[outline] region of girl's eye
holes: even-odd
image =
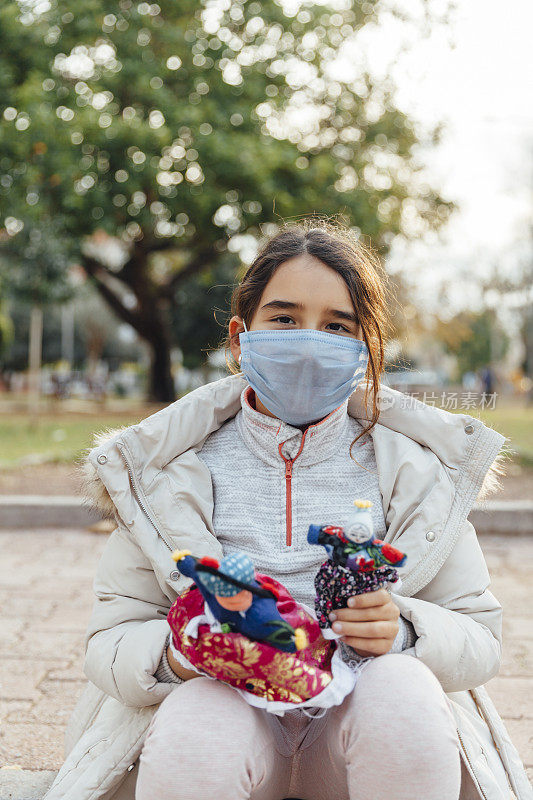
[[[279,316],[275,318],[274,317],[272,321],[286,321],[288,320],[289,322],[293,320],[290,317],[286,316]]]
[[[341,324],[339,323],[333,322],[335,323],[330,323],[330,325],[336,325],[340,326],[340,329],[345,330],[343,331],[349,332],[347,328]]]
[[[285,324],[285,321],[292,322],[292,319],[288,316],[283,315],[275,318],[274,317],[272,321],[279,321],[283,323],[281,324]],[[338,330],[337,331],[340,329],[348,333],[349,333],[349,331],[345,326],[340,323],[334,322],[328,324],[331,325],[336,325],[340,327],[336,329]]]

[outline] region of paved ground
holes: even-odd
[[[2,615],[0,632],[0,799],[15,796],[1,791],[15,775],[7,766],[37,771],[35,778],[39,785],[48,785],[63,761],[63,731],[71,710],[85,683],[82,671],[83,637],[92,605],[92,581],[96,565],[107,536],[78,530],[54,531],[43,529],[29,532],[0,530],[0,604]],[[533,780],[533,643],[533,537],[481,536],[480,540],[492,577],[491,590],[504,606],[504,656],[500,675],[488,683],[487,687]]]

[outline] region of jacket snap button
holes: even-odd
[[[179,571],[175,570],[169,574],[169,578],[172,580],[178,580],[181,575],[181,574]]]
[[[426,534],[426,539],[431,542],[434,541],[435,537],[435,533],[432,531],[428,531]]]
[[[107,462],[107,456],[104,454],[102,454],[97,457],[97,459],[98,463],[103,464]]]
[[[472,434],[474,431],[474,426],[471,424],[467,424],[464,429],[466,434]]]
[[[135,764],[133,764],[129,766],[127,770],[128,772],[132,770],[134,768]]]

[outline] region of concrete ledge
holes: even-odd
[[[102,516],[99,512],[85,504],[83,498],[72,496],[50,496],[32,495],[0,496],[0,529],[63,527],[73,528],[89,526],[101,520]],[[478,534],[496,533],[526,535],[533,534],[533,501],[491,501],[474,506],[468,518],[474,526]]]
[[[58,495],[54,496],[30,495],[0,495],[0,528],[9,528],[13,529],[22,528],[49,527],[85,527],[102,519],[102,514],[85,504],[82,497]]]
[[[51,785],[58,771],[49,770],[35,771],[18,769],[2,768],[0,771],[0,800],[41,800]]]
[[[523,501],[493,501],[474,506],[468,517],[469,521],[473,524],[478,534],[490,534],[495,533],[502,534],[529,535],[533,534],[533,501],[525,500]]]

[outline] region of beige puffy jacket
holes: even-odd
[[[102,511],[115,517],[117,525],[107,542],[94,581],[96,600],[86,636],[85,673],[89,681],[70,719],[65,740],[65,760],[45,800],[134,800],[136,765],[150,721],[159,703],[179,685],[158,682],[154,676],[162,655],[168,630],[166,615],[171,604],[190,582],[178,573],[170,555],[174,549],[188,548],[198,555],[222,556],[212,525],[213,496],[210,472],[197,454],[207,437],[238,411],[245,378],[238,373],[204,385],[137,424],[98,435],[82,466],[86,496]],[[462,788],[461,800],[532,800],[533,793],[520,758],[483,684],[498,673],[501,659],[502,607],[488,589],[491,580],[473,525],[466,519],[474,502],[498,486],[499,452],[506,438],[469,415],[450,413],[425,404],[385,386],[379,392],[380,419],[372,433],[387,530],[386,540],[408,554],[399,593],[391,593],[403,616],[412,621],[419,639],[403,653],[421,659],[437,677],[453,705],[468,784]],[[363,400],[364,384],[360,384],[348,400],[348,413],[365,423],[368,417]]]

